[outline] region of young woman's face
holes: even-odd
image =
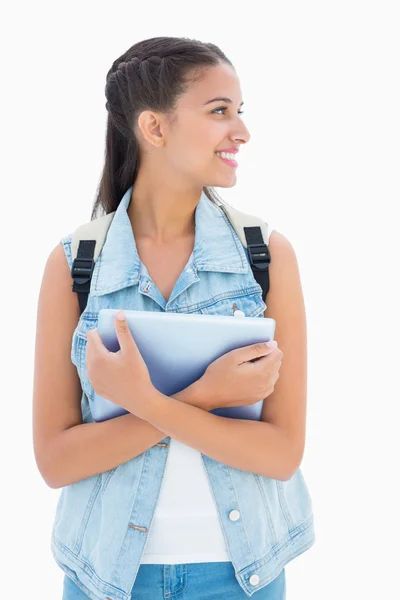
[[[221,187],[230,187],[236,183],[236,169],[217,156],[216,151],[233,148],[240,150],[241,145],[249,141],[250,135],[242,119],[242,96],[238,78],[234,70],[227,63],[207,69],[202,80],[193,85],[189,91],[181,96],[174,112],[172,125],[168,126],[168,120],[164,124],[165,142],[163,153],[168,167],[190,181],[201,187],[205,185]],[[228,99],[232,102],[225,100],[212,100],[218,97]],[[234,158],[240,163],[240,152]]]

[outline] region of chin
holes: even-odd
[[[209,181],[206,185],[213,187],[226,188],[230,188],[235,186],[237,182],[237,178],[235,174],[233,174],[229,179],[227,178],[217,178],[209,180]]]

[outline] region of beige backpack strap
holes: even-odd
[[[257,216],[243,212],[231,206],[221,204],[219,205],[230,221],[239,237],[244,247],[247,248],[247,244],[248,244],[244,230],[244,227],[251,227],[258,226],[260,227],[264,243],[268,244],[271,231],[270,226],[261,218]]]
[[[240,239],[243,246],[247,251],[248,259],[257,283],[261,286],[263,301],[266,302],[266,298],[269,288],[269,265],[271,261],[271,257],[268,246],[271,229],[263,219],[254,215],[243,212],[235,208],[225,204],[219,205],[231,223]]]
[[[87,222],[80,226],[73,232],[71,242],[72,265],[71,272],[71,276],[74,282],[72,291],[78,293],[79,304],[82,313],[86,306],[88,297],[90,290],[90,285],[95,263],[98,258],[105,241],[107,233],[115,214],[115,210],[94,220]]]
[[[83,224],[78,227],[72,234],[71,247],[72,261],[76,258],[78,254],[79,245],[81,240],[91,240],[95,242],[94,247],[94,253],[92,259],[96,262],[102,248],[110,225],[115,214],[115,210],[113,212]]]

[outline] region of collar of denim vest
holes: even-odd
[[[249,263],[242,244],[238,236],[223,211],[209,200],[203,190],[195,210],[195,237],[194,248],[186,267],[197,271],[211,271],[243,274],[249,271]],[[126,192],[116,210],[110,226],[99,258],[98,272],[92,283],[91,294],[96,296],[118,290],[131,284],[140,278],[141,270],[141,262],[137,249],[129,217],[127,211],[132,195],[133,185]]]

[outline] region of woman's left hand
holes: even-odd
[[[92,329],[87,332],[86,365],[88,377],[96,393],[139,417],[145,413],[146,404],[151,401],[151,397],[156,391],[151,381],[147,366],[142,357],[128,326],[126,319],[118,321],[117,312],[114,321],[120,349],[116,352],[109,351],[104,345],[101,337],[97,329]]]

